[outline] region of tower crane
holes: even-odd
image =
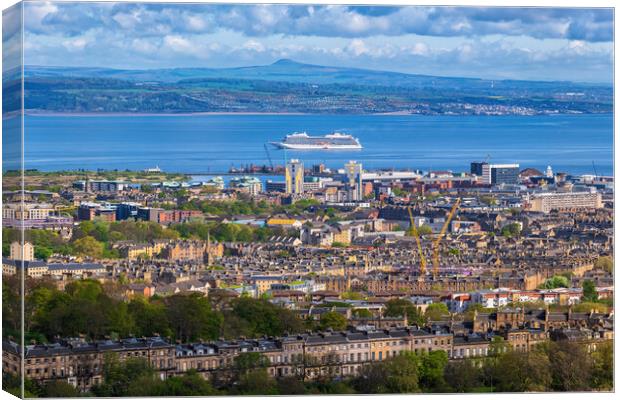
[[[412,232],[415,239],[418,251],[420,258],[420,271],[421,275],[425,275],[427,267],[425,258],[418,230],[415,226],[415,223],[411,209],[411,206],[407,207],[409,215]]]
[[[458,197],[455,202],[447,216],[446,220],[439,234],[432,244],[433,250],[433,276],[437,277],[439,270],[439,246],[455,213],[459,206],[462,198]]]

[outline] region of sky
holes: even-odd
[[[430,7],[255,5],[104,3],[31,2],[25,4],[25,63],[31,65],[56,66],[81,66],[138,69],[186,67],[231,67],[269,64],[283,58],[305,63],[336,66],[345,66],[432,75],[474,77],[493,79],[562,80],[611,83],[613,76],[613,13],[612,9]]]

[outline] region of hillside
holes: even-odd
[[[304,64],[289,60],[280,60],[270,65],[232,68],[188,68],[145,70],[123,70],[100,68],[48,67],[29,66],[25,68],[26,108],[31,112],[124,112],[147,113],[220,112],[293,112],[316,113],[374,113],[471,114],[589,113],[612,112],[612,90],[610,86],[560,82],[472,79],[417,75],[392,72]]]

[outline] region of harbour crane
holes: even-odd
[[[419,233],[415,225],[415,221],[411,210],[411,206],[407,207],[409,215],[411,227],[412,232],[415,239],[418,251],[420,258],[420,271],[421,275],[425,275],[427,267],[425,258],[420,238]]]
[[[439,234],[432,244],[433,250],[433,276],[437,277],[439,270],[439,246],[455,213],[459,206],[462,198],[458,197],[455,202],[447,216],[446,220]]]
[[[266,152],[267,157],[271,168],[272,173],[274,170],[274,166],[269,152],[267,144],[264,144],[264,148]]]
[[[593,161],[592,160],[592,164],[595,176],[595,180],[599,178],[598,177],[597,171],[595,166],[595,162]]]

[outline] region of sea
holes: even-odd
[[[137,170],[158,166],[164,171],[209,176],[252,164],[256,165],[283,164],[289,159],[298,158],[307,166],[322,163],[331,168],[342,168],[344,163],[353,160],[361,162],[366,170],[390,169],[399,170],[434,170],[469,171],[470,162],[487,160],[492,163],[519,163],[521,168],[532,167],[543,171],[550,165],[556,173],[613,175],[613,115],[477,116],[365,115],[223,115],[120,115],[97,116],[65,115],[30,115],[25,117],[25,168],[46,171],[80,169]],[[358,137],[363,146],[363,150],[343,151],[326,150],[312,151],[279,150],[268,143],[282,140],[286,134],[302,131],[315,135],[323,135],[337,131]]]

